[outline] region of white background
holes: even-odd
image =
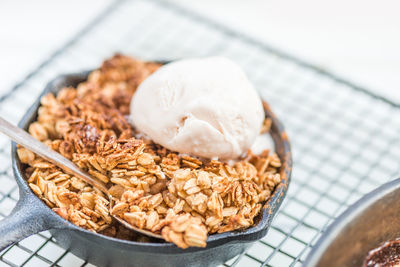
[[[395,0],[376,1],[362,0],[351,0],[322,1],[314,0],[293,1],[283,0],[279,1],[257,0],[204,0],[200,1],[180,0],[173,0],[196,10],[200,13],[226,24],[230,27],[246,33],[280,49],[340,75],[400,103],[400,2]],[[70,38],[109,4],[110,0],[75,0],[63,1],[45,0],[23,1],[1,0],[0,5],[0,91],[8,89]]]

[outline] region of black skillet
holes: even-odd
[[[45,230],[49,230],[59,245],[79,257],[99,266],[211,266],[223,263],[241,253],[255,241],[266,235],[271,222],[286,194],[290,179],[292,163],[290,146],[282,125],[265,103],[266,116],[272,119],[271,134],[275,144],[275,150],[282,160],[282,166],[281,170],[282,180],[275,190],[269,201],[265,205],[262,213],[257,217],[258,221],[256,225],[244,231],[237,231],[211,235],[207,238],[207,248],[190,248],[183,250],[170,243],[144,243],[113,238],[91,232],[72,224],[55,213],[31,191],[25,180],[23,169],[23,164],[19,161],[16,151],[16,144],[12,142],[12,167],[19,189],[20,198],[16,206],[9,216],[0,221],[0,250],[31,235]],[[41,96],[51,92],[55,94],[65,86],[76,86],[87,79],[89,72],[64,75],[58,77],[47,85]],[[37,111],[40,105],[40,96],[19,122],[18,126],[26,130],[31,122],[35,121],[37,117]]]

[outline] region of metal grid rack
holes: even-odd
[[[171,59],[192,56],[221,55],[227,56],[241,64],[264,99],[268,101],[285,126],[292,143],[294,166],[289,192],[266,237],[256,243],[245,253],[227,262],[224,266],[299,266],[313,245],[333,219],[364,194],[399,175],[400,148],[399,144],[400,118],[399,106],[320,70],[290,57],[254,40],[202,18],[198,15],[167,2],[138,0],[134,1],[117,1],[74,38],[7,93],[0,97],[0,115],[16,123],[44,87],[47,82],[59,74],[94,68],[117,51],[145,59]],[[26,239],[0,253],[0,266],[89,266],[90,264],[59,247],[47,231]],[[2,218],[11,211],[18,198],[18,191],[10,168],[9,141],[1,135],[0,140],[0,214]]]

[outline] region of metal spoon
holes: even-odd
[[[80,169],[72,162],[60,154],[53,150],[52,150],[44,144],[33,137],[21,128],[17,127],[0,117],[0,131],[9,137],[9,138],[50,162],[64,170],[65,172],[75,176],[83,180],[94,187],[95,187],[105,194],[106,194],[110,202],[110,212],[112,209],[113,203],[113,199],[105,184],[102,182],[93,178],[85,172]],[[112,215],[115,219],[127,228],[145,235],[156,238],[163,239],[162,236],[147,230],[140,229],[130,224],[118,217]]]

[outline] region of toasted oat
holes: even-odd
[[[269,132],[272,124],[272,122],[271,118],[266,118],[263,123],[260,133],[262,134],[267,133]]]
[[[86,229],[119,238],[149,242],[148,238],[132,232],[112,220],[111,214],[121,217],[134,226],[160,234],[169,242],[173,242],[182,249],[191,246],[205,247],[208,234],[225,232],[250,227],[261,209],[263,202],[269,199],[275,187],[281,180],[279,169],[281,165],[279,157],[266,150],[260,155],[249,154],[247,158],[230,165],[217,161],[204,161],[190,156],[177,154],[159,146],[148,140],[139,139],[127,120],[130,100],[138,85],[150,74],[158,68],[158,64],[141,62],[121,55],[117,55],[103,63],[101,68],[92,72],[87,81],[80,84],[76,88],[68,87],[61,90],[56,97],[51,94],[42,97],[37,122],[32,123],[29,128],[30,134],[71,160],[81,168],[108,185],[115,202],[110,215],[108,201],[100,191],[77,178],[67,174],[52,164],[42,159],[23,147],[18,147],[18,155],[22,163],[27,163],[26,174],[30,189],[59,215],[77,225]],[[271,124],[271,119],[265,119],[262,129],[263,133],[269,131]]]
[[[22,147],[18,146],[18,148],[17,152],[18,156],[22,163],[27,164],[28,164],[34,161],[35,157],[35,154],[32,152]]]

